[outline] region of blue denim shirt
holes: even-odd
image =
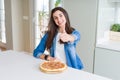
[[[64,48],[66,57],[67,65],[70,67],[78,69],[82,69],[83,67],[82,61],[81,61],[79,56],[78,55],[76,51],[76,45],[80,39],[80,33],[78,31],[74,30],[72,33],[72,34],[75,38],[74,42],[68,42],[64,44]],[[39,44],[35,50],[34,48],[33,56],[37,58],[39,58],[41,54],[43,54],[46,48],[46,42],[48,34],[45,34],[43,38],[41,40]],[[56,36],[53,41],[53,43],[50,49],[50,54],[53,58],[54,57],[56,48]]]

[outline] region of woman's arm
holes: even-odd
[[[33,52],[33,56],[37,58],[40,58],[40,54],[41,56],[44,52],[46,48],[46,46],[47,34],[45,34],[43,38],[41,40],[37,47],[35,48]]]

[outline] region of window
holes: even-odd
[[[34,5],[35,9],[35,13],[34,11],[36,21],[35,19],[35,46],[37,46],[38,45],[40,40],[43,36],[45,31],[47,30],[47,26],[49,18],[49,13],[52,8],[58,6],[62,6],[62,0],[35,0],[35,7]]]
[[[4,0],[0,0],[0,42],[5,43],[6,43],[5,30],[5,15],[4,4]]]
[[[49,13],[49,0],[36,0],[35,11],[35,20],[36,18],[35,23],[35,46],[37,46],[44,33],[44,32],[47,28]]]

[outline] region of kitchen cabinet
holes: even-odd
[[[94,58],[94,71],[92,71],[96,74],[98,74],[102,76],[108,77],[114,80],[120,80],[120,61],[119,63],[120,59],[120,41],[116,41],[110,40],[109,34],[110,28],[111,30],[111,25],[115,23],[120,23],[120,18],[119,20],[120,13],[119,15],[120,9],[120,4],[119,2],[120,0],[99,0],[98,7],[98,14],[97,27],[96,42]]]
[[[120,61],[119,63],[120,59],[120,51],[112,50],[98,47],[96,48],[95,49],[95,57],[94,72],[96,74],[98,74],[102,76],[108,77],[114,80],[120,80]]]

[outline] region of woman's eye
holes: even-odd
[[[60,16],[61,17],[62,17],[61,13]]]
[[[54,19],[57,19],[57,17],[54,17]]]

